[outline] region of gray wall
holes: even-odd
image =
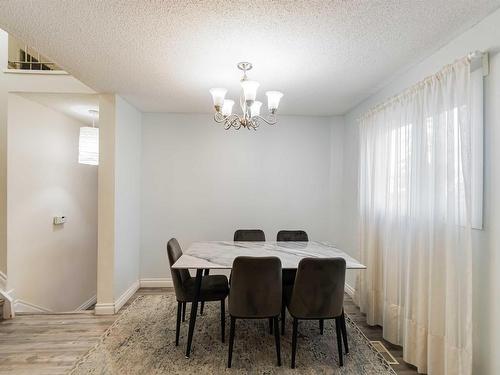
[[[170,278],[166,256],[166,242],[171,237],[177,237],[184,248],[196,240],[232,240],[234,231],[239,228],[263,228],[268,240],[275,240],[277,231],[281,229],[305,229],[313,240],[330,240],[330,206],[341,199],[332,200],[330,184],[331,154],[331,127],[332,119],[319,117],[298,117],[280,116],[279,123],[275,127],[263,126],[256,132],[243,129],[238,131],[226,131],[219,125],[213,122],[210,115],[182,114],[144,114],[142,138],[142,219],[141,278]]]

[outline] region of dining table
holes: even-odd
[[[277,242],[273,241],[257,242],[211,241],[193,242],[177,261],[173,264],[171,268],[192,270],[196,271],[194,297],[190,313],[188,336],[186,351],[186,359],[190,356],[194,330],[196,321],[202,278],[204,270],[231,270],[235,258],[241,256],[263,257],[274,256],[279,258],[283,269],[297,269],[301,259],[308,258],[345,258],[347,269],[366,269],[365,265],[328,242],[311,241],[307,242]]]

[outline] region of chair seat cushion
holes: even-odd
[[[200,294],[200,301],[213,301],[220,300],[226,298],[229,292],[228,281],[227,277],[223,275],[208,275],[202,277],[202,280]],[[195,286],[196,281],[195,277],[191,277],[187,280],[186,280],[183,286],[185,291],[186,302],[191,302],[194,300]]]

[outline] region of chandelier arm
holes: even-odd
[[[220,112],[216,112],[214,115],[214,121],[218,123],[225,123],[232,122],[234,118],[238,119],[238,115],[234,114],[227,116],[222,115]]]
[[[233,119],[229,118],[232,116],[228,116],[230,117],[227,117],[225,122],[224,124],[225,130],[228,130],[233,126],[234,118]]]
[[[243,127],[245,126],[243,121],[242,121],[241,117],[237,117],[234,121],[236,125],[235,124],[235,129],[237,130],[241,129],[242,125]]]
[[[238,115],[234,114],[235,115],[231,115],[226,124],[226,130],[227,130],[232,127],[236,130],[240,129],[241,125],[240,119]]]
[[[252,119],[254,119],[254,118],[260,121],[263,121],[269,125],[275,125],[277,122],[277,120],[275,116],[270,117],[270,119],[269,121],[263,117],[259,115],[257,116],[253,116]]]
[[[254,129],[252,130],[256,131],[260,124],[259,123],[256,118],[252,117],[253,118],[250,118],[248,129]]]
[[[218,123],[222,123],[226,121],[227,119],[228,118],[220,113],[221,112],[216,111],[214,114],[214,121]]]

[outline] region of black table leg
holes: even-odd
[[[349,352],[348,342],[346,326],[344,309],[343,311],[342,309],[341,322],[341,332],[343,340],[343,342],[346,354],[350,353]]]
[[[198,305],[200,294],[201,285],[203,269],[197,269],[196,273],[195,286],[194,300],[193,300],[191,309],[190,314],[188,337],[186,352],[186,358],[189,358],[190,354],[193,336],[195,325]]]

